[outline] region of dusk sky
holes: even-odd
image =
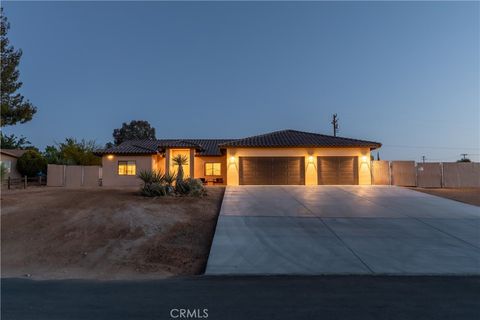
[[[39,149],[69,137],[95,139],[100,146],[112,140],[112,130],[131,120],[148,120],[156,129],[158,138],[238,138],[286,128],[331,134],[331,114],[337,113],[340,120],[340,136],[383,142],[380,154],[383,159],[420,160],[423,154],[428,160],[455,161],[465,152],[472,160],[479,161],[480,129],[480,79],[480,44],[479,3],[415,2],[388,3],[372,2],[348,3],[344,2],[101,2],[4,2],[5,13],[11,24],[9,37],[13,45],[24,52],[20,67],[23,93],[39,109],[31,122],[5,128],[3,132],[26,136]]]

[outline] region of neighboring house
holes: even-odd
[[[1,155],[0,159],[0,163],[3,163],[7,169],[7,175],[13,179],[14,178],[21,178],[21,174],[18,171],[16,166],[17,162],[17,159],[27,151],[28,150],[14,149],[1,149],[0,151]]]
[[[176,172],[177,168],[173,164],[171,159],[179,154],[187,156],[189,161],[184,170],[186,176],[229,185],[272,185],[363,184],[371,184],[370,157],[371,150],[378,148],[382,145],[376,142],[337,137],[293,130],[284,130],[241,139],[181,139],[135,140],[127,141],[117,146],[97,152],[102,158],[104,186],[133,186],[141,183],[136,176],[142,170],[158,170],[164,172]]]

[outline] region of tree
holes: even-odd
[[[44,155],[48,163],[53,164],[80,165],[101,165],[101,158],[95,155],[94,152],[99,149],[95,142],[91,140],[89,141],[82,139],[80,142],[73,138],[67,138],[65,142],[57,143],[57,146],[47,146],[45,150]]]
[[[28,140],[24,137],[17,137],[13,134],[9,135],[5,135],[2,133],[0,133],[1,143],[1,148],[4,149],[32,149],[33,147]]]
[[[23,86],[19,79],[20,74],[18,68],[22,54],[22,50],[16,50],[9,42],[7,35],[10,25],[4,13],[3,8],[0,8],[0,38],[1,44],[0,48],[1,52],[1,88],[0,92],[1,106],[1,117],[0,126],[15,125],[17,122],[24,123],[31,120],[37,109],[32,103],[19,93],[14,93]]]
[[[38,152],[34,150],[27,150],[23,155],[18,158],[17,163],[17,170],[24,176],[32,177],[36,176],[41,173],[46,171],[47,162],[43,156]]]
[[[132,120],[129,124],[123,123],[121,128],[113,130],[114,145],[118,145],[127,140],[137,140],[135,139],[141,140],[145,139],[146,140],[156,140],[155,133],[155,128],[152,128],[148,121],[138,120]]]
[[[458,162],[456,163],[460,163],[464,162],[469,163],[472,161],[468,158],[465,158],[465,157],[456,161]]]

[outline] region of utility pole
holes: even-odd
[[[339,128],[338,124],[338,120],[336,112],[334,115],[333,113],[333,118],[331,123],[333,126],[333,132],[335,137],[336,137],[338,128]]]
[[[426,157],[424,154],[422,157],[422,162],[425,163]]]
[[[467,155],[469,154],[463,153],[459,155],[463,156],[462,157],[462,160],[465,160]]]

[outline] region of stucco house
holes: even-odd
[[[240,139],[181,139],[135,140],[127,141],[117,146],[99,151],[98,154],[102,156],[103,175],[102,180],[103,186],[138,186],[140,182],[137,176],[141,170],[158,170],[164,172],[176,172],[177,168],[170,160],[178,154],[187,155],[188,163],[184,168],[186,176],[202,179],[207,183],[214,183],[230,185],[271,185],[364,184],[371,184],[370,155],[371,150],[378,148],[382,145],[377,142],[346,138],[293,130],[284,130]]]
[[[0,163],[3,163],[4,165],[7,169],[7,175],[13,179],[20,178],[21,178],[21,174],[18,171],[16,167],[17,161],[18,158],[24,154],[27,150],[15,149],[1,149],[0,152]]]

